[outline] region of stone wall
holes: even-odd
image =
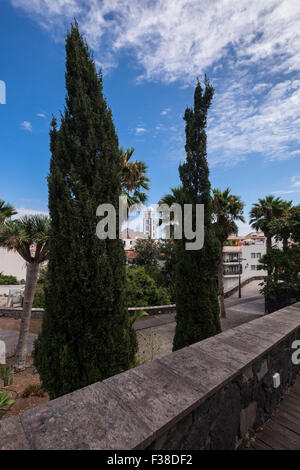
[[[0,307],[0,317],[5,317],[17,319],[20,319],[22,314],[22,307]],[[42,318],[44,311],[44,309],[40,308],[32,308],[32,311],[31,318],[37,319],[38,318]]]
[[[176,311],[176,305],[174,304],[172,305],[153,306],[143,307],[134,307],[128,308],[129,313],[131,316],[134,312],[139,311],[144,311],[148,313],[148,315],[153,315],[164,314],[175,313]]]
[[[166,314],[171,313],[176,313],[176,305],[164,305],[162,306],[156,306],[142,307],[128,308],[129,313],[132,314],[136,311],[146,311],[150,315]],[[8,317],[17,319],[21,318],[22,312],[22,307],[0,307],[0,316]],[[44,309],[42,308],[32,308],[32,318],[43,318]]]
[[[300,302],[291,306],[225,332],[138,367],[24,412],[23,414],[0,421],[0,449],[148,449],[231,449],[242,448],[258,426],[266,420],[284,392],[293,381],[300,369],[300,365],[295,365],[291,362],[293,341],[300,338]],[[276,390],[273,386],[272,376],[276,372],[280,373],[281,385]]]

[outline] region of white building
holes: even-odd
[[[124,230],[123,230],[121,234],[121,238],[123,239],[125,252],[127,250],[129,250],[134,249],[136,242],[137,239],[147,239],[146,235],[142,232],[135,231],[129,228]]]
[[[257,275],[262,276],[266,276],[267,272],[263,270],[258,270],[259,260],[266,252],[266,244],[265,239],[260,238],[252,242],[249,236],[249,244],[240,244],[237,246],[224,246],[223,250],[224,284],[224,291],[237,284],[239,280],[239,276],[241,276],[241,281]]]
[[[0,272],[6,275],[11,275],[16,277],[19,281],[26,279],[26,262],[18,253],[13,251],[9,251],[3,248],[0,248]]]
[[[155,239],[157,238],[158,220],[158,218],[156,210],[150,207],[144,211],[143,218],[143,233],[148,237]]]

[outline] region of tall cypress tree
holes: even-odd
[[[213,97],[214,90],[205,76],[205,89],[203,90],[199,81],[195,89],[193,109],[187,107],[184,117],[186,124],[185,130],[186,134],[186,162],[178,167],[183,187],[185,203],[193,205],[193,222],[195,228],[195,204],[204,204],[204,245],[202,249],[190,251],[185,249],[186,239],[181,240],[178,244],[178,259],[176,281],[176,329],[173,344],[173,350],[176,350],[221,332],[219,313],[219,307],[216,281],[220,256],[220,248],[219,243],[215,236],[212,226],[212,201],[210,193],[209,171],[207,162],[206,139],[207,114]]]
[[[45,307],[42,330],[36,343],[34,357],[44,387],[53,398],[106,378],[127,369],[134,358],[137,346],[135,333],[128,323],[128,315],[124,296],[125,274],[125,256],[121,239],[100,240],[96,235],[96,208],[103,203],[112,203],[117,210],[120,191],[121,165],[117,138],[110,110],[102,94],[102,77],[97,71],[87,46],[80,33],[76,22],[68,33],[66,41],[66,104],[59,129],[54,118],[50,133],[50,149],[52,153],[48,180],[49,190],[49,207],[52,225],[51,232]]]

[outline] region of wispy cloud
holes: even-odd
[[[295,193],[300,192],[300,178],[297,176],[292,176],[291,179],[290,189],[285,189],[273,191],[273,194],[279,195],[283,195]]]
[[[293,176],[291,179],[291,183],[292,187],[296,188],[300,188],[300,178],[296,176]]]
[[[33,215],[40,215],[49,216],[49,213],[46,211],[40,211],[38,210],[21,207],[20,208],[16,208],[17,214],[12,218],[20,218],[26,215],[28,216]]]
[[[141,126],[137,126],[135,131],[137,135],[144,134],[146,132],[146,128]]]
[[[56,40],[60,29],[62,38],[67,24],[76,16],[81,28],[94,51],[96,60],[105,68],[117,66],[120,55],[125,50],[133,55],[143,70],[139,80],[153,80],[168,83],[178,81],[179,86],[194,84],[197,77],[208,71],[216,90],[208,132],[208,146],[211,164],[239,162],[255,152],[269,159],[285,159],[299,157],[300,139],[300,83],[296,77],[300,70],[300,2],[296,0],[270,0],[266,3],[259,0],[201,0],[157,0],[153,2],[142,2],[138,0],[58,0],[54,2],[50,0],[11,0],[13,5],[24,10],[44,27],[54,32]]]
[[[38,116],[36,117],[45,118],[43,119],[47,118],[46,114],[44,113],[37,113],[36,115]]]
[[[22,123],[21,121],[21,125],[22,129],[27,131],[32,132],[32,126],[31,122],[27,121],[23,121]]]
[[[170,113],[171,109],[172,108],[165,108],[167,109],[162,110],[161,115],[164,116]]]

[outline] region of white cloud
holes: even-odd
[[[23,121],[22,123],[21,121],[21,126],[23,129],[24,130],[31,132],[32,132],[32,126],[31,122],[27,121]]]
[[[33,215],[40,215],[49,216],[49,213],[46,211],[41,211],[22,207],[20,208],[16,208],[17,214],[11,218],[20,218],[26,215],[28,216]]]
[[[144,127],[138,126],[135,131],[137,135],[138,135],[142,134],[146,132],[146,128]]]
[[[289,190],[277,190],[272,192],[272,194],[277,195],[277,196],[290,194],[298,192],[300,192],[300,189],[293,189]]]
[[[36,117],[45,118],[47,117],[45,113],[37,113],[36,115],[38,116]]]
[[[195,83],[196,77],[207,71],[211,76],[216,92],[209,122],[208,149],[212,164],[224,163],[232,164],[246,158],[248,154],[256,152],[270,159],[282,159],[298,157],[300,145],[300,83],[294,77],[300,70],[300,2],[296,0],[269,0],[265,2],[258,0],[201,0],[157,0],[150,2],[142,2],[138,0],[91,0],[87,2],[80,0],[11,0],[13,6],[22,8],[44,27],[53,31],[55,39],[65,34],[65,26],[76,16],[81,28],[94,52],[97,62],[106,69],[117,65],[121,53],[125,50],[133,55],[143,71],[138,80],[152,80],[170,83],[178,80],[181,87]]]
[[[300,178],[296,176],[293,176],[291,179],[291,186],[295,188],[300,188]]]
[[[279,195],[283,195],[295,193],[300,192],[300,178],[297,176],[292,176],[291,179],[290,189],[277,190],[272,192],[272,194]]]
[[[170,113],[171,109],[172,108],[168,108],[164,109],[161,113],[162,116],[164,116]]]

